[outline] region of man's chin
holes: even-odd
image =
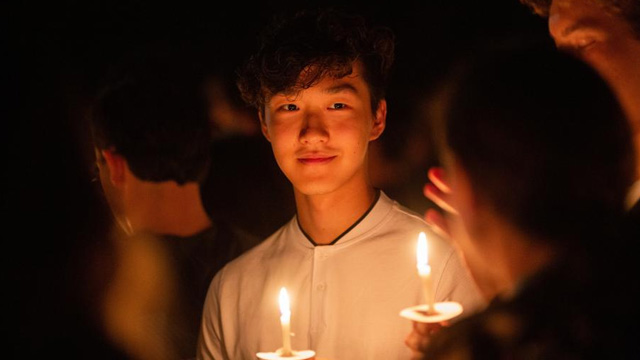
[[[333,183],[322,181],[310,181],[305,183],[303,186],[296,186],[294,183],[294,187],[297,193],[306,196],[311,196],[326,195],[335,192],[337,187]]]

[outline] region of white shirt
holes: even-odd
[[[256,359],[256,352],[274,352],[283,345],[278,298],[281,287],[286,287],[291,299],[292,350],[314,350],[318,358],[334,360],[391,359],[407,359],[411,353],[403,341],[412,329],[411,321],[399,316],[399,312],[404,308],[424,303],[422,285],[416,269],[416,249],[419,232],[423,231],[428,234],[430,263],[433,275],[436,301],[453,300],[461,303],[467,314],[478,309],[482,302],[481,296],[454,250],[449,244],[432,233],[420,216],[408,210],[381,193],[379,199],[367,215],[332,246],[314,246],[301,230],[295,217],[263,242],[224,267],[213,279],[205,303],[197,359]]]

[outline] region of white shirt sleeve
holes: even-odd
[[[436,291],[436,297],[441,301],[443,300],[459,302],[463,307],[464,313],[461,318],[470,314],[484,307],[486,302],[465,266],[462,262],[456,251],[452,249],[449,253],[446,260],[443,272]]]
[[[226,353],[222,333],[219,297],[222,280],[221,279],[224,268],[215,275],[209,288],[205,301],[203,310],[201,327],[198,340],[198,346],[196,356],[196,360],[217,360],[230,359]]]

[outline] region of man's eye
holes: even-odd
[[[330,109],[342,109],[346,108],[346,104],[340,103],[335,103],[330,106]]]
[[[294,111],[300,109],[294,104],[286,104],[281,106],[281,109],[287,111]]]
[[[581,38],[577,40],[576,41],[574,47],[579,50],[584,50],[596,43],[595,39],[589,38]]]

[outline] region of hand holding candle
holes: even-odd
[[[290,325],[290,318],[291,314],[290,307],[290,303],[288,293],[284,287],[280,289],[279,302],[281,316],[280,318],[282,327],[283,343],[282,351],[281,356],[292,356],[291,348]]]
[[[420,232],[418,239],[417,250],[417,264],[418,272],[423,284],[423,289],[428,307],[426,312],[430,315],[435,313],[434,301],[435,303],[431,272],[431,268],[428,263],[428,246],[426,236],[424,232]]]
[[[423,231],[418,236],[417,253],[417,265],[418,273],[422,281],[424,294],[427,305],[423,304],[406,308],[400,312],[400,316],[404,317],[411,320],[423,323],[439,323],[454,318],[463,312],[462,304],[452,301],[441,302],[435,303],[435,292],[433,286],[431,268],[429,265],[429,251],[426,235]]]
[[[311,350],[301,350],[297,351],[292,349],[291,344],[291,337],[290,322],[291,318],[290,301],[286,288],[282,287],[279,294],[279,304],[281,316],[280,319],[282,329],[283,347],[273,352],[259,352],[256,354],[259,359],[272,360],[303,360],[315,358],[315,351]]]

